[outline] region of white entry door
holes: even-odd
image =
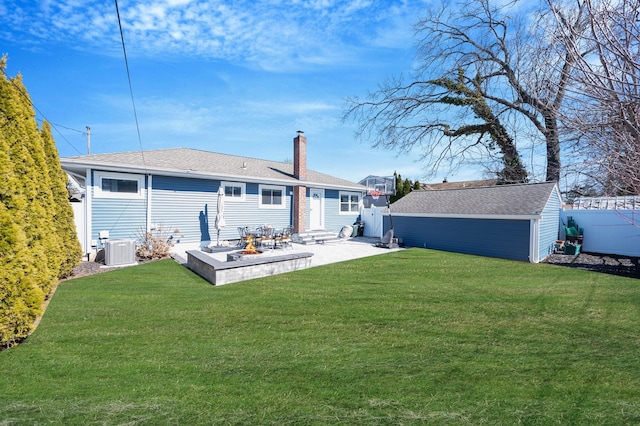
[[[309,226],[310,230],[314,230],[323,229],[323,219],[324,215],[323,212],[323,208],[324,190],[318,189],[310,189],[310,221]]]

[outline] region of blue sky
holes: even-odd
[[[0,53],[8,53],[7,75],[21,74],[41,120],[43,116],[51,122],[61,157],[87,153],[85,126],[91,126],[91,153],[186,147],[286,162],[292,159],[292,140],[298,130],[304,130],[308,141],[308,168],[356,181],[370,174],[387,175],[397,171],[404,177],[422,180],[423,173],[418,154],[403,154],[371,148],[367,142],[359,142],[354,138],[355,124],[341,121],[346,96],[365,96],[387,77],[409,72],[414,58],[413,24],[427,9],[429,1],[323,0],[150,0],[118,1],[140,131],[139,141],[128,82],[114,1],[68,0],[3,0],[0,6]],[[453,176],[444,171],[434,181],[448,175],[451,181],[482,177],[471,174]]]

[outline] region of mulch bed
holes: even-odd
[[[546,263],[609,274],[635,278],[640,278],[640,257],[635,257],[607,254],[581,253],[575,257],[575,255],[553,254],[542,262]]]
[[[119,269],[119,267],[106,267],[103,262],[89,261],[82,261],[80,265],[73,269],[71,274],[62,281],[67,280],[96,274],[105,272],[110,271],[115,269]],[[147,259],[137,258],[136,260],[138,264],[147,263],[157,260],[162,260],[160,259]]]

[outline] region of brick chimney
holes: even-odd
[[[303,131],[300,130],[296,132],[298,134],[294,139],[294,154],[293,158],[294,168],[294,177],[299,180],[306,181],[306,138]]]
[[[298,131],[296,136],[293,141],[294,145],[293,172],[294,177],[299,180],[303,184],[294,186],[293,209],[293,233],[305,232],[306,228],[306,187],[303,182],[306,181],[306,138],[303,131]]]

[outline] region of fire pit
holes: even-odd
[[[262,251],[257,250],[253,244],[252,241],[249,241],[245,248],[243,250],[239,251],[240,254],[245,255],[249,255],[262,254]]]
[[[256,249],[252,242],[249,242],[246,247],[242,250],[235,252],[227,254],[227,262],[242,260],[243,256],[249,256],[262,254],[261,250]]]

